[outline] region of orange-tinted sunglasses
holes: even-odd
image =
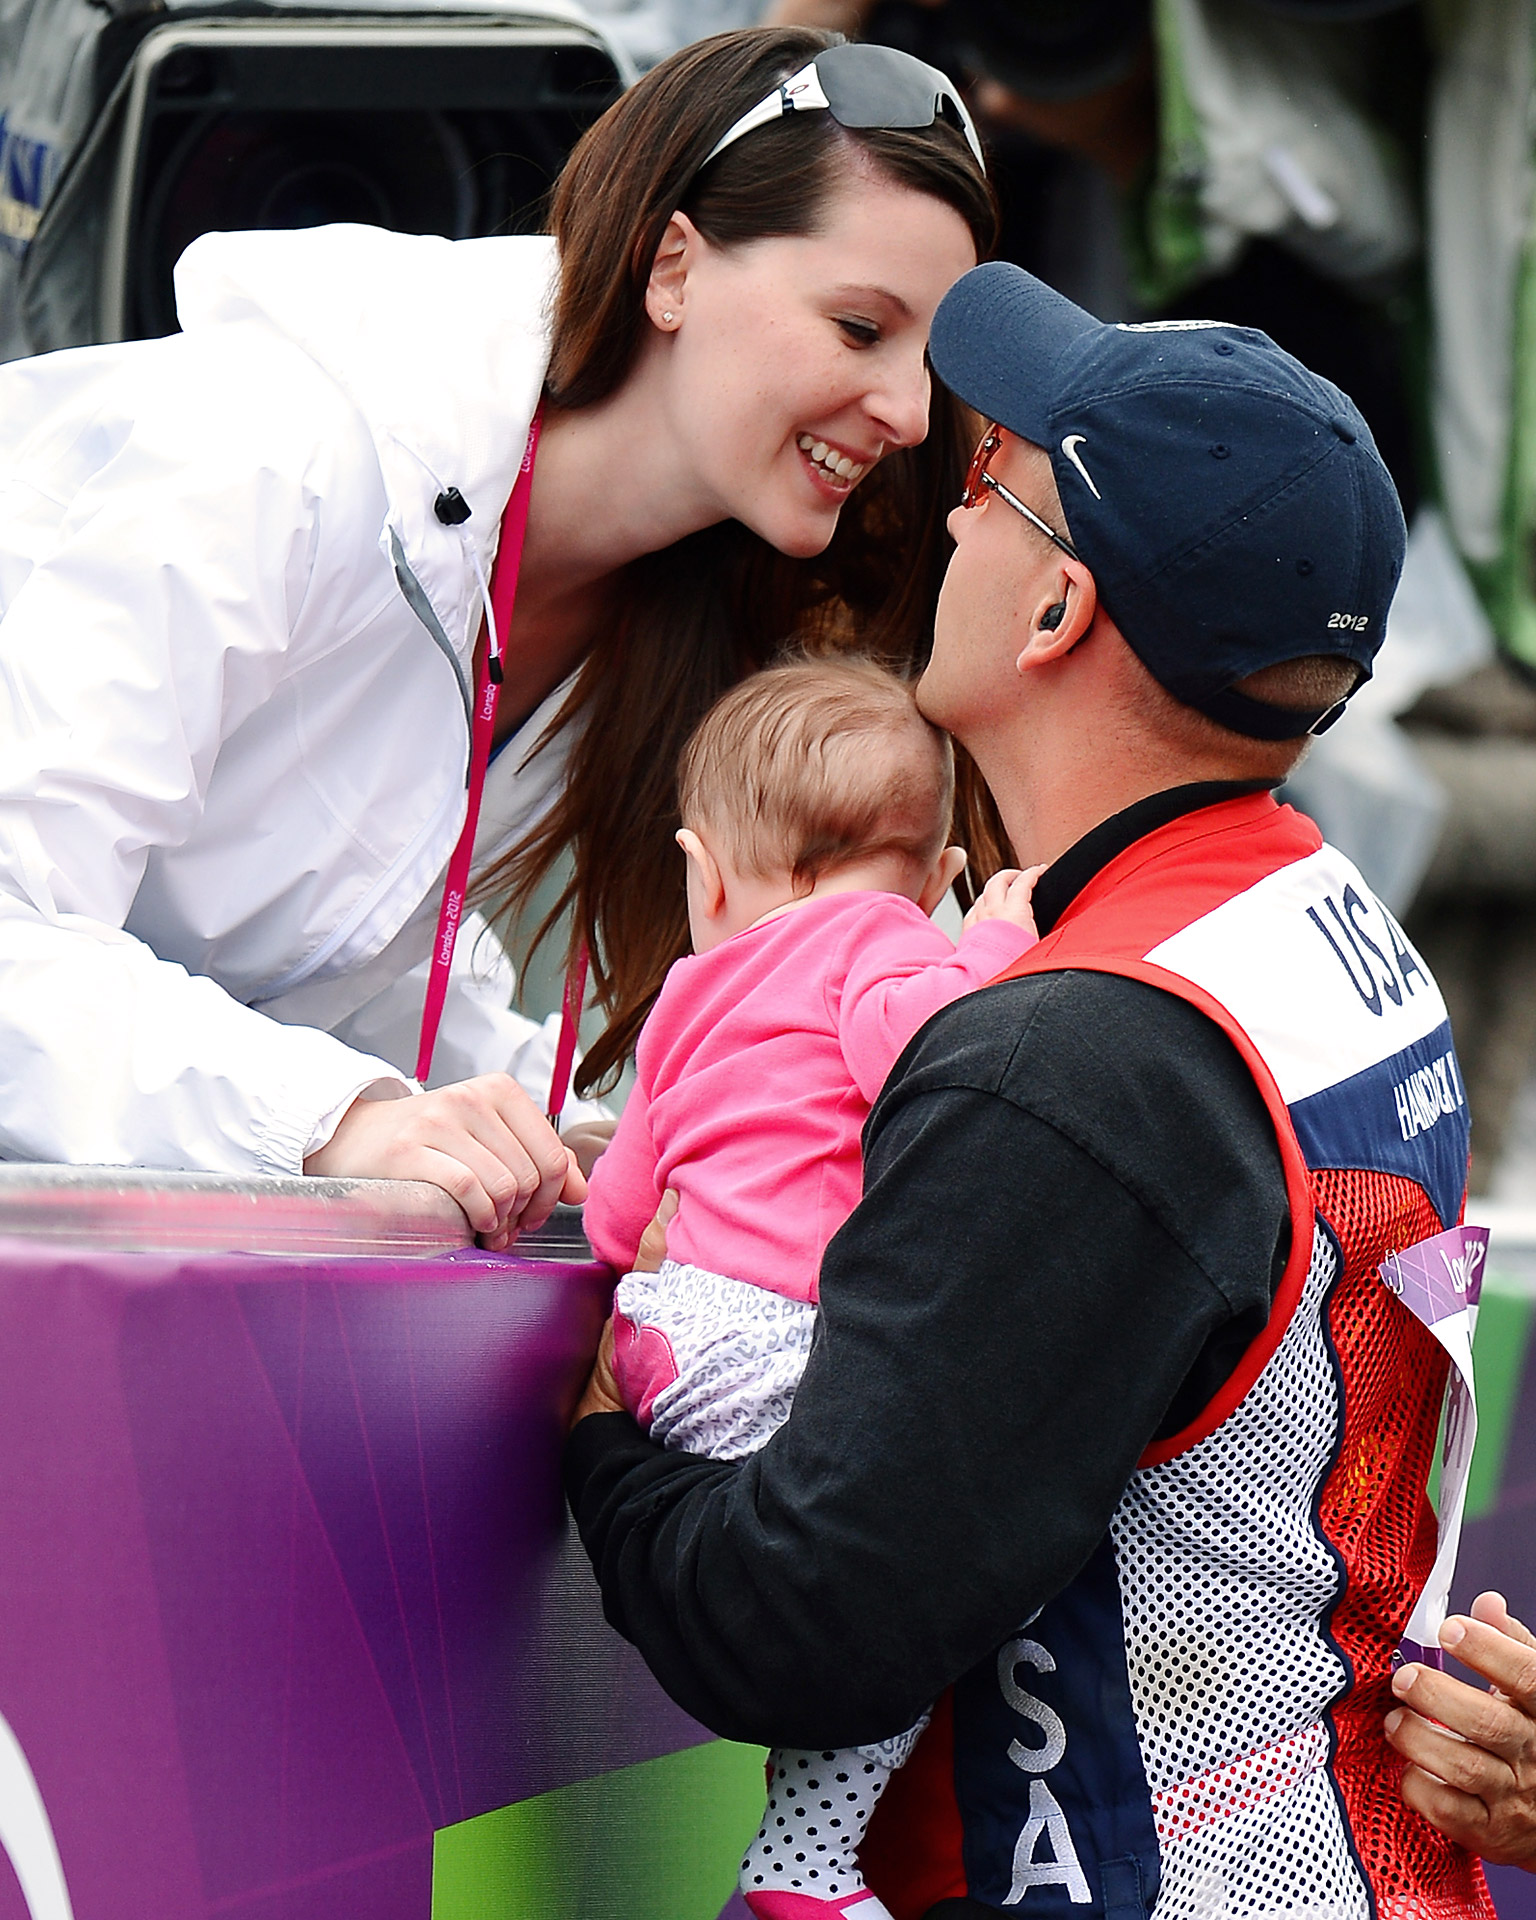
[[[995,493],[1043,534],[1059,549],[1075,560],[1081,558],[1066,537],[1056,533],[1038,514],[1015,495],[988,471],[990,462],[1001,445],[1001,427],[995,422],[990,424],[974,453],[968,469],[961,504],[966,510],[975,507],[985,489]]]

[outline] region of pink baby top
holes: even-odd
[[[667,1241],[668,1257],[802,1300],[816,1300],[821,1253],[860,1198],[862,1123],[895,1061],[931,1014],[1011,967],[1036,939],[1009,921],[985,920],[964,934],[957,949],[914,903],[894,893],[854,891],[826,895],[733,935],[710,951],[675,962],[639,1038],[635,1083],[612,1142],[594,1167],[584,1218],[594,1252],[622,1272],[631,1268],[641,1236],[669,1186],[680,1196]]]

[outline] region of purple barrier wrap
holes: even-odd
[[[557,1477],[564,1414],[607,1309],[610,1277],[597,1265],[529,1264],[472,1251],[410,1261],[78,1252],[0,1241],[0,1712],[29,1764],[56,1840],[76,1920],[428,1920],[434,1829],[709,1736],[662,1697],[629,1650],[601,1622],[589,1569],[566,1535]],[[21,1887],[0,1851],[0,1920],[29,1920]],[[7,1850],[19,1869],[16,1802],[0,1791]]]

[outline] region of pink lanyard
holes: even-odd
[[[518,478],[503,514],[498,551],[492,578],[486,652],[477,673],[474,701],[466,818],[449,863],[433,947],[420,1033],[416,1078],[424,1083],[429,1074],[450,975],[454,948],[462,916],[503,674],[501,641],[510,634],[528,518],[534,463],[542,422],[542,406],[532,420]]]
[[[568,971],[563,994],[561,1030],[552,1075],[547,1116],[551,1125],[557,1128],[569,1088],[586,988],[588,968],[588,949],[583,941],[578,945]]]

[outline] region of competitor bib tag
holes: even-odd
[[[1431,1333],[1451,1359],[1444,1426],[1437,1554],[1431,1573],[1411,1616],[1395,1665],[1415,1661],[1440,1669],[1445,1665],[1437,1634],[1446,1617],[1459,1544],[1469,1474],[1477,1433],[1472,1343],[1488,1244],[1488,1229],[1458,1225],[1388,1257],[1378,1269],[1383,1282]]]

